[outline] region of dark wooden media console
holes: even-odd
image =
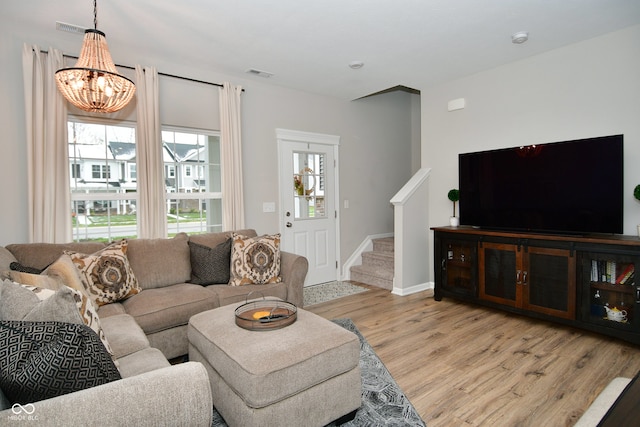
[[[640,344],[640,279],[636,280],[636,266],[640,267],[640,238],[633,236],[611,235],[594,235],[572,236],[493,231],[461,226],[459,227],[434,227],[435,300],[439,301],[445,296],[577,327]]]

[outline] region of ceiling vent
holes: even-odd
[[[56,21],[56,30],[77,34],[84,35],[85,33],[86,28],[71,24]]]
[[[259,76],[261,77],[268,78],[272,77],[275,74],[266,71],[255,69],[250,69],[246,70],[246,73]]]

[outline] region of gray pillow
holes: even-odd
[[[203,285],[218,284],[227,284],[230,279],[230,263],[232,239],[230,238],[213,248],[189,241],[191,269],[191,283]]]
[[[71,323],[85,324],[78,310],[74,296],[73,291],[67,287],[63,287],[53,295],[44,300],[40,300],[34,292],[24,287],[9,280],[4,280],[0,285],[0,320],[50,321],[55,321]]]

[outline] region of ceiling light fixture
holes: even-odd
[[[135,92],[135,85],[132,80],[118,74],[108,49],[105,33],[97,30],[97,0],[94,0],[94,29],[85,29],[85,35],[79,58],[74,67],[59,69],[55,74],[57,86],[64,97],[72,104],[85,111],[109,113],[118,111],[127,105],[131,100]]]
[[[349,63],[349,67],[353,69],[359,69],[363,67],[364,65],[365,64],[361,61],[353,61]]]
[[[512,39],[512,43],[517,44],[521,44],[525,43],[528,39],[529,35],[528,32],[522,31],[514,33],[511,37]]]

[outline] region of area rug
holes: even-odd
[[[360,364],[362,379],[362,405],[357,411],[354,419],[341,425],[345,427],[384,426],[426,427],[426,425],[410,402],[404,394],[375,352],[350,319],[336,319],[334,322],[357,335],[360,340]],[[224,420],[214,408],[212,427],[223,427],[227,426]],[[336,423],[331,423],[327,427],[337,427]]]
[[[364,287],[355,285],[348,282],[337,281],[304,287],[304,307],[318,304],[351,295],[367,291],[370,290]]]

